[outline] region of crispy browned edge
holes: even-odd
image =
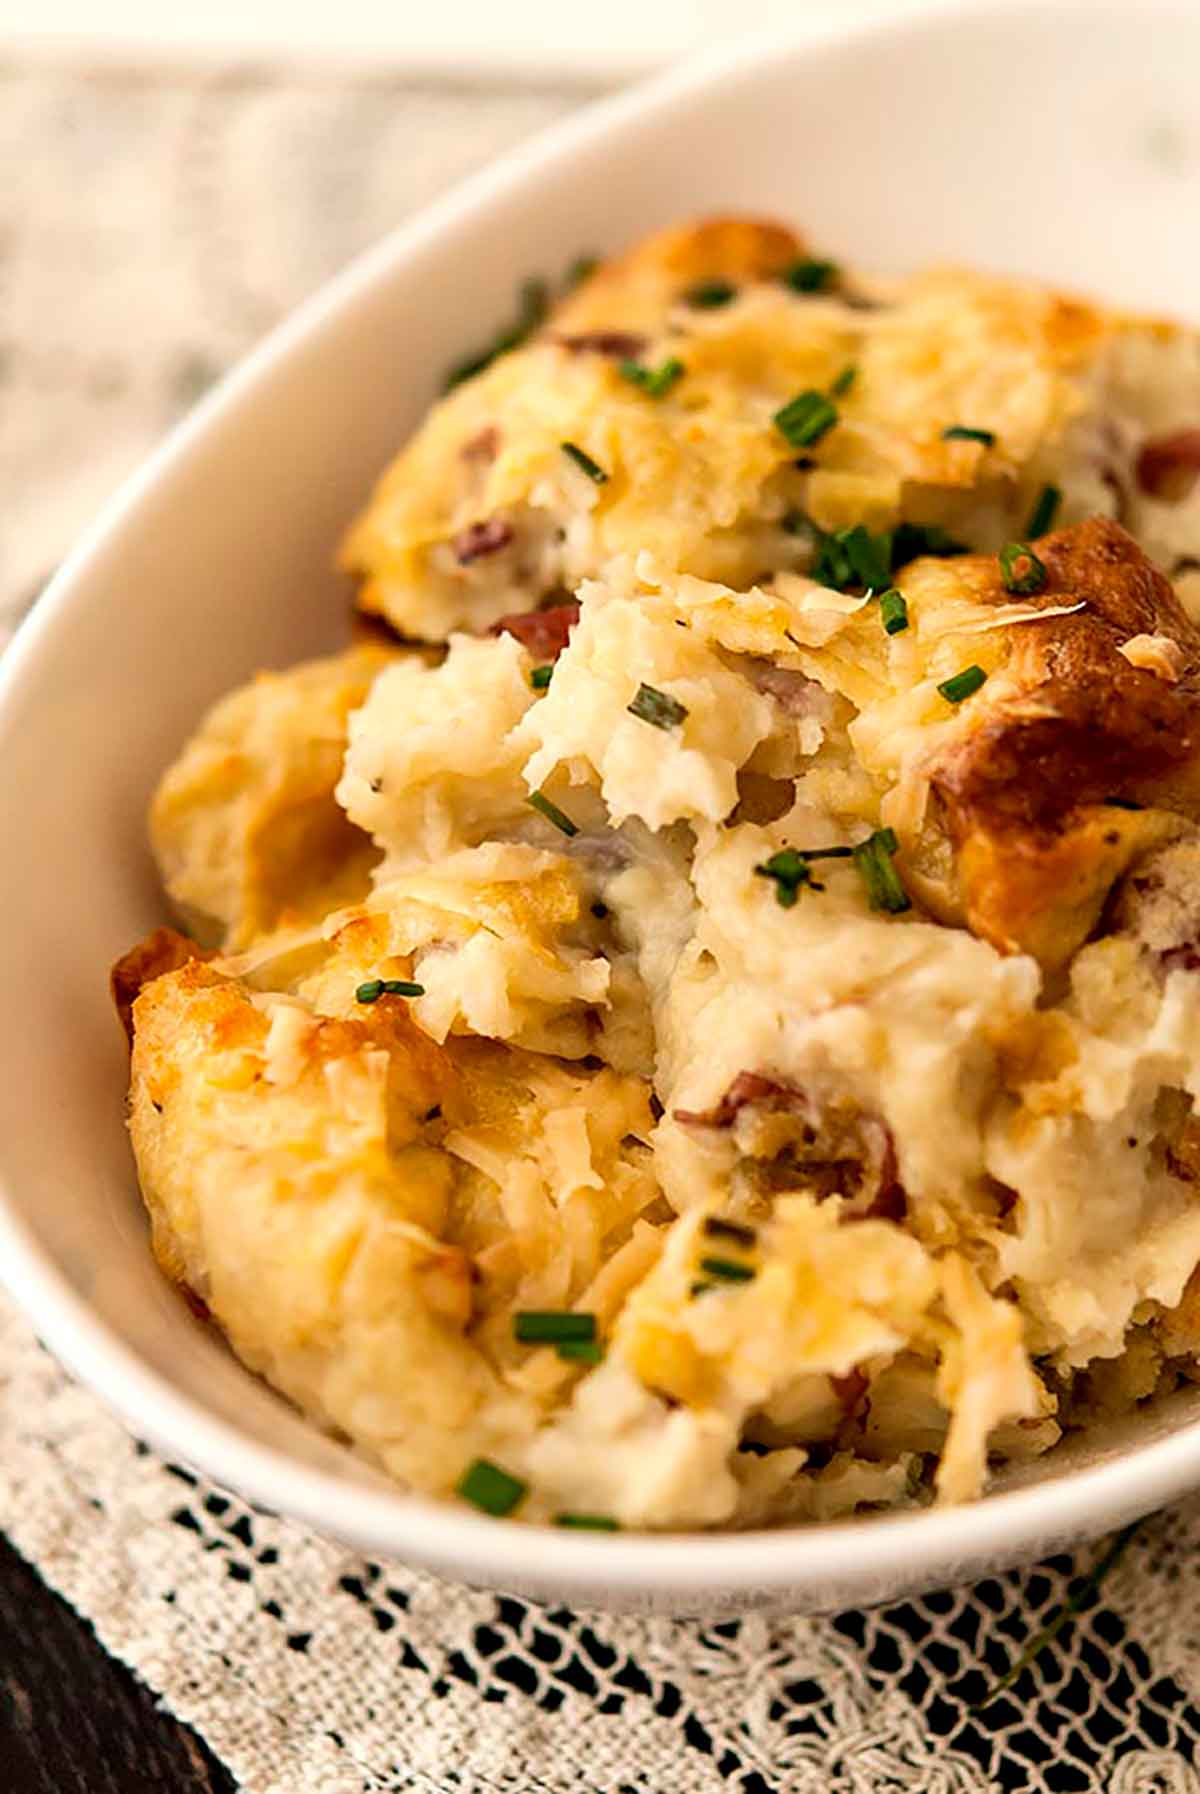
[[[790,229],[772,220],[718,216],[653,233],[624,253],[603,263],[570,295],[555,308],[548,326],[555,331],[645,325],[645,306],[665,310],[687,287],[704,280],[721,278],[732,282],[767,278],[782,271],[803,252],[803,243]],[[632,321],[627,314],[630,303],[640,312]]]
[[[1035,546],[1046,570],[1046,584],[1029,602],[1042,609],[1084,602],[1083,610],[1010,629],[1008,658],[990,703],[986,686],[968,721],[931,768],[931,779],[957,858],[964,918],[973,931],[1005,950],[1031,951],[1046,965],[1061,964],[1089,933],[1109,888],[1135,855],[1163,838],[1160,825],[1105,803],[1114,798],[1195,815],[1200,788],[1200,637],[1167,581],[1120,524],[1094,517],[1046,537]],[[1179,675],[1174,682],[1129,662],[1119,650],[1133,635],[1166,635],[1181,648]],[[996,557],[973,556],[962,567],[976,597],[997,603],[1010,601]]]
[[[132,1012],[134,1002],[144,986],[165,973],[177,970],[191,961],[208,959],[209,955],[187,937],[168,927],[158,927],[115,962],[110,973],[110,991],[119,1018],[131,1045],[134,1035]]]

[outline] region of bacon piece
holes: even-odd
[[[743,1108],[752,1105],[776,1109],[793,1107],[804,1094],[795,1086],[748,1071],[738,1074],[717,1104],[708,1111],[674,1110],[674,1119],[686,1125],[725,1128],[731,1126]]]
[[[211,1319],[211,1309],[205,1300],[185,1281],[177,1285],[193,1317],[202,1323],[208,1323]]]
[[[823,1104],[795,1084],[748,1071],[738,1074],[715,1106],[705,1111],[674,1110],[674,1119],[684,1125],[723,1129],[732,1128],[746,1108],[761,1115],[794,1118],[793,1125],[766,1127],[758,1152],[750,1145],[747,1157],[762,1162],[766,1181],[772,1189],[802,1188],[821,1200],[835,1194],[848,1199],[851,1219],[881,1218],[901,1222],[907,1213],[907,1196],[899,1177],[899,1168],[892,1131],[878,1118],[864,1114],[851,1103]]]
[[[842,1411],[835,1437],[837,1447],[843,1450],[851,1448],[870,1412],[870,1379],[862,1367],[856,1366],[846,1373],[829,1377],[833,1393]]]
[[[1174,503],[1188,496],[1200,477],[1200,428],[1188,428],[1146,440],[1140,451],[1136,466],[1136,476],[1141,490],[1152,497]]]
[[[834,708],[832,699],[820,684],[799,670],[781,667],[768,662],[756,662],[751,669],[751,681],[756,690],[775,699],[786,714],[792,717],[813,716],[824,722],[831,720]]]
[[[640,334],[614,329],[597,329],[573,335],[560,336],[557,340],[561,346],[573,353],[592,353],[624,359],[635,358],[645,349],[647,339]]]
[[[831,1375],[830,1380],[835,1396],[841,1406],[847,1419],[856,1418],[861,1407],[869,1386],[869,1378],[861,1368],[856,1366],[843,1375]]]
[[[511,525],[503,519],[493,517],[475,522],[459,533],[453,540],[453,550],[460,564],[467,565],[476,560],[503,550],[512,542],[514,533]]]
[[[570,631],[579,620],[580,610],[578,602],[571,601],[544,609],[511,614],[501,618],[488,632],[493,635],[508,633],[516,637],[529,652],[542,663],[554,660],[567,645]]]

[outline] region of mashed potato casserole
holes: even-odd
[[[343,546],[364,621],[343,653],[261,677],[219,702],[164,776],[150,812],[152,842],[182,931],[156,933],[117,966],[113,985],[132,1037],[131,1132],[158,1260],[251,1368],[410,1487],[529,1520],[608,1528],[744,1527],[978,1496],[993,1466],[1045,1453],[1069,1429],[1197,1376],[1200,1307],[1200,349],[1193,335],[1019,283],[949,268],[884,282],[832,265],[775,225],[722,219],[666,233],[586,275],[552,306],[532,287],[517,325],[458,377],[387,472]]]

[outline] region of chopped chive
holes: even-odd
[[[489,1460],[480,1458],[475,1460],[463,1475],[457,1486],[457,1492],[461,1497],[494,1517],[502,1517],[510,1513],[527,1493],[528,1485],[522,1480],[511,1475]]]
[[[719,1281],[733,1283],[744,1283],[753,1280],[756,1274],[755,1267],[723,1257],[711,1256],[702,1258],[699,1262],[699,1269],[710,1277]]]
[[[795,262],[785,270],[781,278],[785,284],[800,293],[814,293],[828,290],[836,281],[840,271],[837,264],[829,260],[810,258],[804,258]]]
[[[541,792],[531,793],[526,801],[566,836],[573,837],[579,833],[578,825]]]
[[[605,1355],[603,1346],[596,1340],[575,1339],[555,1341],[557,1354],[560,1359],[571,1362],[581,1362],[595,1365],[601,1363]]]
[[[1047,483],[1042,488],[1030,516],[1026,533],[1030,539],[1040,537],[1050,530],[1055,520],[1062,498],[1061,490],[1056,485]]]
[[[1118,796],[1107,796],[1102,801],[1105,806],[1133,812],[1141,811],[1145,806],[1138,802]]]
[[[937,692],[951,704],[959,704],[979,690],[986,680],[987,674],[976,664],[972,664],[955,675],[937,685]]]
[[[880,598],[880,619],[885,632],[890,636],[907,630],[909,623],[907,604],[905,598],[899,590],[893,587],[883,592]]]
[[[805,518],[805,523],[815,542],[817,553],[810,569],[811,575],[817,582],[834,590],[842,591],[855,584],[877,590],[888,585],[893,557],[893,539],[889,532],[874,534],[861,524],[831,535],[822,531]]]
[[[893,830],[876,830],[869,838],[854,849],[854,861],[865,885],[869,904],[874,909],[896,914],[911,909],[911,902],[891,860],[898,844]]]
[[[856,364],[848,364],[839,373],[831,383],[829,390],[833,396],[840,397],[849,392],[857,379],[858,369]]]
[[[887,585],[891,569],[891,538],[889,534],[874,535],[862,525],[858,525],[839,534],[837,539],[848,561],[855,578],[868,590],[877,590]]]
[[[519,1343],[550,1343],[592,1341],[596,1335],[596,1318],[594,1313],[567,1311],[521,1311],[513,1316],[513,1335]]]
[[[614,1532],[620,1530],[620,1523],[610,1516],[572,1513],[561,1513],[555,1516],[555,1526],[573,1529]]]
[[[795,907],[802,885],[818,890],[822,888],[814,884],[808,859],[794,849],[787,848],[778,851],[765,861],[754,868],[754,875],[774,880],[776,888],[776,897],[781,908]]]
[[[560,445],[563,452],[596,484],[606,483],[609,477],[606,471],[580,447],[572,441],[563,441]]]
[[[708,1237],[729,1239],[747,1248],[751,1247],[757,1242],[757,1233],[754,1228],[719,1217],[712,1216],[705,1219],[702,1224],[702,1230]]]
[[[373,979],[360,984],[356,990],[356,1001],[362,1004],[373,1004],[386,994],[410,998],[419,997],[425,995],[425,987],[421,984],[405,980],[391,979]]]
[[[967,1712],[978,1712],[986,1709],[1018,1680],[1024,1670],[1032,1665],[1074,1616],[1092,1605],[1105,1578],[1119,1562],[1144,1521],[1135,1520],[1118,1533],[1088,1575],[1072,1583],[1065,1600],[1022,1651],[999,1681],[968,1707]]]
[[[781,907],[790,908],[797,902],[800,889],[805,886],[817,892],[825,889],[813,879],[810,861],[826,859],[852,858],[855,850],[849,847],[836,846],[828,848],[799,850],[790,848],[780,849],[766,861],[754,868],[755,875],[775,881],[777,900]]]
[[[839,421],[837,408],[826,395],[814,389],[807,389],[797,395],[775,413],[773,421],[792,448],[802,448],[815,444]]]
[[[902,522],[893,535],[893,563],[898,567],[919,556],[926,555],[946,557],[967,552],[967,545],[957,540],[939,526]]]
[[[568,292],[573,290],[594,273],[599,264],[599,258],[591,254],[585,254],[577,257],[570,263],[563,277],[563,291]]]
[[[632,359],[620,362],[618,371],[623,378],[637,386],[650,397],[657,398],[665,396],[685,373],[684,363],[676,357],[669,357],[654,369]]]
[[[684,302],[694,308],[703,309],[714,309],[726,305],[735,298],[737,291],[736,286],[724,279],[714,278],[695,283],[683,293]]]
[[[1002,583],[1008,592],[1015,595],[1029,595],[1041,591],[1047,583],[1047,571],[1045,565],[1026,543],[1010,542],[1000,549],[998,557],[1002,574]],[[1017,571],[1022,563],[1027,563],[1025,572]]]
[[[689,713],[686,707],[676,699],[642,682],[633,699],[626,707],[631,714],[659,729],[668,730],[680,726]]]
[[[545,691],[550,685],[554,669],[552,663],[535,667],[531,670],[529,681],[531,688],[537,691]]]
[[[977,442],[986,447],[992,447],[996,441],[995,433],[989,430],[960,425],[953,425],[941,431],[943,440],[960,440]]]
[[[983,669],[976,664],[972,664],[947,680],[938,684],[937,692],[952,704],[960,703],[980,689],[986,680],[987,676]]]
[[[534,278],[523,282],[520,292],[518,316],[512,325],[498,335],[490,345],[452,366],[445,377],[444,390],[448,391],[485,370],[502,355],[522,345],[544,320],[549,308],[549,291],[545,281]]]

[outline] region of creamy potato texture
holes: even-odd
[[[410,1487],[535,1521],[651,1528],[753,1526],[980,1495],[995,1466],[1050,1451],[1066,1430],[1195,1378],[1200,1336],[1200,593],[1200,350],[1194,335],[1008,280],[948,269],[888,282],[840,270],[776,225],[724,219],[665,233],[599,270],[435,405],[349,532],[342,555],[382,641],[261,678],[218,703],[164,777],[151,812],[151,838],[184,934],[162,930],[120,962],[113,983],[132,1036],[131,1131],[159,1263],[203,1303],[247,1365]]]

